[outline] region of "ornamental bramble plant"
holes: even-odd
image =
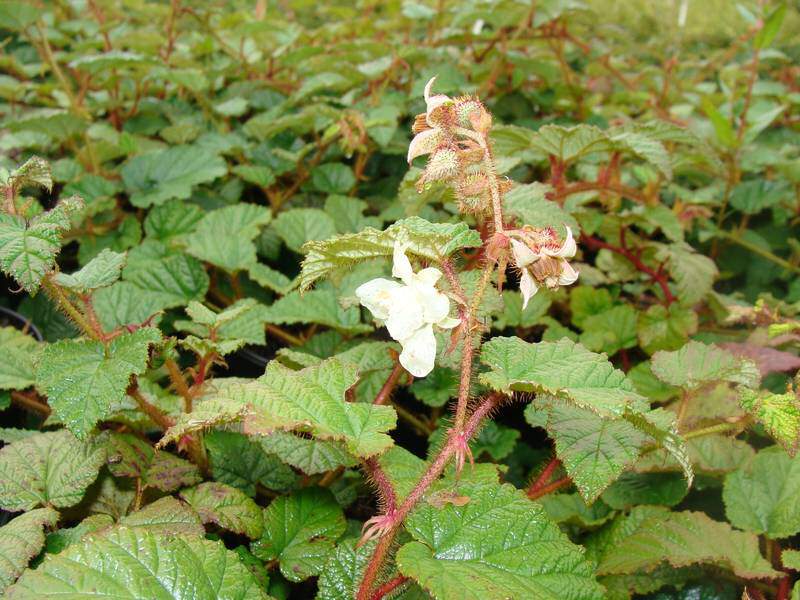
[[[766,0],[656,3],[601,0],[334,1],[126,2],[65,0],[51,3],[0,1],[4,39],[0,80],[0,267],[6,292],[0,295],[0,591],[10,600],[51,598],[409,600],[631,600],[800,600],[800,244],[800,14],[791,3]]]

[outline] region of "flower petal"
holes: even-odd
[[[417,288],[423,311],[423,316],[426,323],[437,323],[448,316],[450,309],[450,301],[448,297],[431,286],[421,286]]]
[[[438,145],[441,139],[441,131],[437,129],[426,129],[415,136],[410,143],[406,161],[410,164],[416,157],[428,154],[434,151]]]
[[[399,360],[402,366],[415,377],[425,377],[433,370],[435,361],[436,351],[436,341],[431,325],[426,325],[415,332],[412,336],[401,342],[403,349],[400,355]]]
[[[423,269],[413,276],[416,284],[427,286],[434,286],[442,276],[442,272],[438,269],[433,267],[428,267]]]
[[[565,258],[569,258],[574,257],[577,251],[577,246],[570,227],[565,225],[567,236],[561,248],[554,256]]]
[[[579,276],[579,272],[572,267],[566,260],[561,260],[561,272],[558,279],[558,284],[563,286],[564,285],[570,285],[577,280]]]
[[[401,342],[414,334],[414,332],[425,324],[423,305],[417,291],[410,286],[401,286],[391,292],[391,306],[385,323],[391,337],[396,340]]]
[[[452,329],[460,325],[461,321],[459,318],[446,317],[435,324],[442,329]]]
[[[539,259],[539,256],[534,252],[525,244],[513,238],[511,238],[512,251],[517,267],[523,268],[535,262]]]
[[[538,287],[534,279],[528,269],[523,269],[520,281],[520,288],[523,298],[523,310],[525,309],[530,298],[534,296],[538,291]]]
[[[424,97],[426,104],[426,112],[428,116],[438,107],[452,100],[446,95],[441,94],[431,95],[431,89],[433,84],[437,77],[435,76],[429,80],[424,89]]]
[[[363,284],[356,289],[355,294],[359,299],[361,304],[369,310],[377,320],[386,320],[389,316],[389,312],[392,307],[392,291],[403,286],[399,283],[392,280],[382,278],[378,278],[369,281]]]
[[[412,283],[414,274],[410,262],[405,253],[406,250],[410,244],[405,243],[403,244],[396,242],[394,246],[393,257],[393,265],[392,276],[400,279],[409,286]]]

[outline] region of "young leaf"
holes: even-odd
[[[144,231],[148,239],[166,242],[176,237],[191,233],[203,216],[203,211],[199,206],[175,200],[153,208],[148,213],[144,221]]]
[[[756,536],[732,529],[728,523],[715,521],[700,512],[671,512],[665,507],[637,506],[627,515],[621,515],[588,539],[587,548],[590,557],[596,561],[598,575],[629,574],[642,570],[651,571],[666,560],[673,568],[697,564],[711,564],[725,568],[744,578],[775,578],[778,574],[761,555]]]
[[[738,470],[727,475],[724,486],[723,495],[727,516],[733,525],[752,532],[766,535],[772,539],[785,538],[800,532],[800,459],[789,457],[780,447],[771,447],[760,450],[751,461]]]
[[[428,503],[420,504],[406,519],[406,527],[415,540],[400,547],[396,560],[400,572],[416,581],[427,591],[440,600],[492,598],[542,598],[603,599],[602,588],[596,583],[591,564],[585,560],[581,549],[573,544],[546,515],[542,506],[527,499],[522,492],[507,484],[459,484],[459,493],[470,498],[462,507],[448,504],[439,509]]]
[[[145,530],[150,533],[161,535],[183,535],[199,537],[204,535],[205,530],[200,519],[196,513],[184,503],[171,496],[166,496],[147,505],[143,508],[120,519],[119,524],[130,529]]]
[[[54,279],[56,283],[63,287],[71,289],[77,292],[85,292],[111,285],[118,279],[126,260],[126,254],[114,252],[108,249],[104,249],[80,270],[72,274],[57,273]]]
[[[9,177],[7,182],[16,192],[27,186],[38,186],[50,192],[53,186],[52,173],[50,165],[47,161],[37,156],[33,156],[12,172]]]
[[[481,242],[478,233],[470,228],[464,223],[431,223],[418,217],[411,217],[398,221],[384,231],[367,228],[358,233],[337,236],[325,241],[309,242],[301,248],[306,254],[299,277],[301,290],[308,289],[317,279],[348,269],[357,263],[365,260],[392,256],[395,241],[408,241],[410,245],[406,253],[434,261],[440,261],[459,249],[479,246]]]
[[[123,272],[123,278],[140,289],[146,291],[152,302],[163,309],[184,305],[190,301],[203,299],[209,287],[209,278],[201,262],[185,253],[169,249],[166,245],[155,241],[147,241],[129,252],[127,265]]]
[[[653,305],[643,313],[639,313],[639,319],[637,325],[637,332],[640,345],[649,355],[661,350],[676,350],[685,344],[691,335],[697,330],[698,322],[697,314],[689,309],[674,303],[667,308],[662,305]]]
[[[205,482],[195,487],[184,490],[179,494],[196,511],[204,523],[212,522],[223,528],[246,536],[251,539],[261,538],[263,526],[263,520],[261,511],[254,501],[238,489],[219,482]]]
[[[232,273],[247,269],[257,263],[256,248],[252,240],[258,235],[260,227],[267,224],[271,219],[271,213],[264,207],[252,204],[243,203],[218,209],[206,214],[199,222],[194,232],[186,236],[187,251],[196,258],[210,263]]]
[[[264,561],[279,560],[281,572],[290,581],[298,582],[320,574],[334,547],[334,542],[345,532],[345,520],[341,509],[330,492],[320,488],[306,488],[289,496],[282,496],[273,501],[264,511],[264,532],[262,537],[251,545],[253,554]]]
[[[142,489],[155,488],[165,492],[169,492],[198,483],[202,480],[198,467],[190,462],[164,451],[156,452],[148,442],[131,434],[114,433],[110,438],[108,457],[109,469],[114,476],[141,479]]]
[[[691,306],[704,299],[712,289],[714,281],[718,275],[718,270],[713,260],[697,252],[687,244],[682,242],[663,246],[656,254],[657,260],[666,261],[670,274],[675,282],[678,300],[685,306]]]
[[[105,447],[97,440],[80,441],[65,429],[53,432],[39,433],[12,443],[0,449],[0,507],[10,511],[29,510],[37,506],[47,505],[59,508],[72,506],[80,501],[89,485],[96,479],[99,470],[106,460]]]
[[[149,346],[161,342],[161,332],[152,328],[143,328],[133,333],[120,335],[106,345],[99,341],[85,340],[64,340],[46,347],[39,362],[36,375],[37,385],[45,393],[54,412],[77,437],[85,439],[94,427],[96,423],[109,415],[112,404],[120,402],[124,396],[132,375],[142,374],[147,366]]]
[[[54,526],[59,518],[58,512],[49,507],[34,510],[18,516],[0,528],[0,573],[0,593],[6,590],[26,568],[29,560],[38,554],[45,542],[44,528]]]
[[[324,240],[336,234],[336,227],[332,217],[322,210],[311,208],[299,208],[282,212],[271,225],[290,249],[299,253],[301,248],[307,241]]]
[[[528,343],[513,337],[495,337],[483,346],[481,361],[492,370],[480,376],[480,381],[493,389],[507,393],[518,391],[544,393],[572,401],[579,407],[589,409],[601,415],[621,415],[628,404],[644,400],[635,390],[623,373],[612,366],[604,355],[596,354],[567,339],[556,342]]]
[[[315,323],[333,328],[344,333],[362,333],[371,331],[372,327],[361,322],[361,313],[358,307],[343,308],[339,302],[339,296],[331,289],[315,289],[302,294],[298,291],[293,291],[266,308],[265,316],[268,323],[279,324]]]
[[[762,424],[766,430],[786,451],[790,456],[794,457],[800,444],[800,400],[794,390],[783,394],[775,394],[768,392],[758,392],[746,389],[741,396],[742,407]]]
[[[0,327],[0,346],[3,350],[3,359],[0,363],[0,390],[26,389],[35,383],[35,374],[34,364],[43,347],[33,337],[13,327]]]
[[[6,592],[9,600],[27,600],[96,595],[98,590],[122,598],[147,598],[151,600],[175,600],[188,597],[227,600],[267,600],[267,596],[259,587],[252,575],[234,554],[221,543],[193,537],[158,535],[139,528],[120,527],[104,535],[93,535],[57,554],[48,556],[38,569],[26,571],[15,585]]]
[[[24,290],[32,294],[36,293],[45,274],[53,268],[56,254],[60,251],[62,233],[70,228],[70,214],[82,208],[82,201],[78,198],[69,198],[59,202],[53,209],[38,215],[27,221],[21,216],[0,213],[0,269],[18,282]]]
[[[309,475],[321,474],[341,467],[353,467],[358,463],[347,451],[342,443],[333,441],[312,440],[286,432],[277,431],[260,438],[261,447],[271,456],[275,456],[285,463]]]
[[[211,181],[227,173],[227,165],[221,157],[199,146],[174,146],[170,148],[134,157],[123,166],[120,172],[132,204],[143,209],[153,205],[160,205],[171,199],[185,199],[190,197],[194,186]]]

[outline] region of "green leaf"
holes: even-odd
[[[186,199],[190,197],[193,187],[202,183],[207,183],[227,173],[227,165],[221,157],[214,153],[201,147],[184,145],[169,148],[134,157],[123,166],[120,172],[131,202],[136,207],[146,208],[155,205],[160,205],[171,199]]]
[[[319,575],[333,550],[335,540],[343,534],[346,526],[342,510],[330,492],[321,488],[306,488],[288,496],[282,496],[273,501],[264,511],[264,531],[262,539],[253,542],[251,547],[253,554],[264,561],[279,560],[281,572],[288,580],[295,582],[302,581],[312,576]]]
[[[680,473],[641,473],[625,472],[602,493],[602,500],[610,507],[617,510],[627,510],[637,505],[655,505],[674,506],[681,502],[686,496],[688,491],[686,481]]]
[[[255,245],[252,240],[258,235],[260,227],[267,224],[271,219],[271,213],[265,207],[246,203],[242,203],[218,209],[206,214],[198,224],[194,232],[186,237],[187,251],[198,259],[203,260],[232,273],[242,270],[246,270],[257,262]]]
[[[319,474],[342,467],[352,467],[357,465],[357,461],[349,454],[343,444],[332,441],[312,440],[285,432],[278,431],[261,438],[260,443],[263,449],[271,455],[276,456],[282,461],[308,475]]]
[[[196,405],[191,413],[181,413],[176,420],[175,424],[168,429],[156,445],[156,448],[162,448],[171,443],[179,440],[186,435],[219,425],[237,422],[249,413],[249,407],[245,404],[223,397],[222,399],[210,399]]]
[[[766,391],[758,392],[750,390],[745,390],[740,398],[743,408],[760,422],[766,430],[786,451],[790,456],[794,457],[800,444],[800,401],[795,391],[789,391],[783,394],[774,394]]]
[[[52,174],[50,164],[45,160],[37,156],[32,156],[23,164],[12,172],[9,177],[7,184],[17,191],[28,186],[34,186],[42,188],[50,192],[53,186]]]
[[[296,280],[292,280],[283,273],[264,264],[259,263],[248,266],[248,274],[253,281],[266,288],[282,295],[289,293],[297,284]]]
[[[663,448],[670,457],[676,461],[683,471],[687,481],[687,488],[693,484],[694,473],[685,440],[679,434],[675,414],[662,408],[645,412],[639,412],[629,409],[623,416],[626,420],[639,430],[647,434],[659,445]]]
[[[557,203],[547,199],[547,194],[552,188],[548,185],[536,182],[516,186],[504,195],[504,208],[506,213],[519,219],[520,225],[527,224],[536,227],[554,227],[562,238],[566,235],[565,225],[570,227],[577,238],[580,231],[580,226],[573,216]]]
[[[130,251],[127,265],[123,272],[123,278],[148,293],[154,303],[163,309],[184,305],[192,300],[202,299],[208,290],[209,278],[202,264],[197,259],[179,251],[172,250],[162,243],[147,239],[144,243]]]
[[[532,344],[515,337],[494,337],[482,347],[481,360],[491,370],[480,375],[481,382],[495,390],[510,393],[514,391],[543,393],[570,400],[579,407],[589,409],[601,415],[621,415],[629,403],[643,401],[642,397],[634,391],[632,386],[623,373],[612,366],[604,355],[595,354],[568,339],[563,339],[558,342],[541,342]]]
[[[697,314],[692,310],[673,303],[667,308],[661,305],[653,305],[643,313],[639,313],[639,319],[637,325],[637,330],[640,346],[649,354],[662,350],[676,350],[685,344],[691,335],[697,330],[698,320]]]
[[[489,598],[598,599],[603,597],[602,589],[595,581],[591,564],[584,559],[582,550],[573,544],[546,515],[542,506],[527,499],[522,492],[509,485],[473,484],[459,484],[459,493],[470,498],[462,507],[446,503],[441,509],[425,502],[418,506],[406,520],[406,528],[415,540],[401,547],[396,558],[399,571],[417,582],[438,600],[467,600]]]
[[[407,253],[432,261],[440,261],[458,249],[476,247],[481,244],[480,235],[463,223],[431,223],[418,217],[412,217],[398,221],[384,231],[368,228],[358,233],[337,236],[327,240],[307,243],[302,249],[306,254],[299,279],[301,289],[307,289],[318,279],[350,268],[357,263],[365,260],[392,256],[395,241],[406,241],[410,243]]]
[[[35,7],[25,2],[7,1],[0,4],[0,24],[5,28],[14,31],[22,31],[35,22],[40,16],[40,11]]]
[[[726,476],[723,492],[726,515],[733,525],[752,532],[766,535],[772,539],[785,538],[800,532],[800,459],[789,457],[780,447],[770,447],[759,451],[754,458],[738,470]]]
[[[198,467],[190,462],[164,451],[156,452],[148,442],[134,435],[115,433],[110,438],[108,457],[110,473],[118,477],[127,477],[141,480],[142,489],[155,488],[165,492],[171,492],[186,486],[194,485],[202,480]]]
[[[164,308],[162,304],[162,299],[129,282],[121,281],[106,288],[101,288],[92,295],[93,306],[105,331],[112,331],[119,327],[131,324],[141,324],[155,315]],[[157,320],[150,323],[156,324]]]
[[[13,327],[0,327],[0,346],[3,350],[3,359],[0,363],[0,390],[24,389],[33,385],[35,381],[35,373],[34,364],[43,347],[33,337]]]
[[[274,220],[272,227],[291,250],[299,253],[306,242],[330,238],[337,233],[334,221],[325,211],[313,208],[299,208],[283,212]]]
[[[588,556],[596,561],[598,575],[628,574],[640,571],[652,571],[666,560],[672,568],[698,564],[711,564],[730,570],[742,578],[775,578],[778,574],[760,554],[757,538],[753,535],[732,529],[728,523],[715,521],[700,512],[671,512],[665,507],[637,506],[627,515],[621,515],[587,540]]]
[[[622,349],[633,348],[638,344],[636,327],[637,323],[637,313],[630,305],[618,305],[606,311],[586,317],[582,323],[583,332],[580,337],[580,342],[590,350],[597,352],[604,352],[610,356],[612,356]]]
[[[333,328],[344,333],[362,333],[371,331],[372,327],[361,322],[361,312],[358,307],[354,306],[343,308],[339,301],[339,295],[331,289],[314,289],[302,294],[296,290],[276,301],[264,310],[266,322],[277,324],[315,323]]]
[[[213,431],[205,436],[204,441],[209,454],[212,473],[216,480],[234,487],[251,497],[255,497],[257,484],[272,490],[285,490],[293,486],[297,478],[294,472],[282,462],[279,453],[239,433],[223,431]],[[302,440],[315,444],[313,440]]]
[[[347,194],[353,187],[356,183],[356,179],[350,167],[341,163],[327,163],[315,167],[311,172],[311,183],[315,189],[324,193],[335,194]]]
[[[261,510],[255,502],[240,490],[219,482],[205,482],[195,487],[181,491],[180,496],[193,507],[204,523],[214,523],[224,529],[244,535],[251,539],[261,538],[263,527],[263,520]]]
[[[549,494],[537,500],[544,507],[548,517],[556,523],[577,524],[583,527],[596,527],[604,523],[614,516],[614,512],[601,499],[587,506],[580,494],[572,494],[560,493],[558,494]]]
[[[77,198],[69,198],[61,201],[51,210],[40,214],[27,221],[18,215],[0,214],[0,269],[13,278],[30,294],[34,294],[39,289],[43,276],[54,267],[56,253],[60,251],[62,234],[70,228],[70,215],[81,208],[82,202]]]
[[[540,323],[543,317],[547,314],[552,302],[552,296],[545,290],[541,290],[529,300],[528,304],[523,310],[522,303],[522,296],[518,291],[504,290],[502,294],[503,307],[495,319],[493,327],[500,330],[510,327],[532,327]]]
[[[653,374],[665,383],[689,389],[694,389],[711,382],[724,381],[749,387],[757,386],[760,378],[756,367],[751,361],[739,359],[729,352],[714,345],[708,345],[692,340],[679,350],[672,352],[659,351],[654,354],[651,361],[651,367]]]
[[[234,553],[226,549],[222,543],[193,537],[159,535],[137,528],[122,527],[103,535],[91,536],[56,555],[49,555],[38,569],[25,572],[18,582],[8,590],[8,599],[19,600],[95,596],[100,589],[106,595],[122,598],[146,598],[150,600],[168,600],[190,598],[209,600],[263,600],[267,598],[251,574]]]
[[[197,205],[185,203],[179,200],[173,200],[159,206],[153,207],[148,213],[144,221],[144,231],[147,237],[156,240],[165,242],[176,237],[191,233],[203,216],[203,212]]]
[[[357,548],[357,539],[349,538],[338,543],[324,566],[318,581],[318,600],[351,600],[355,598],[365,569],[374,550],[375,541],[369,542]]]
[[[0,573],[0,592],[5,591],[26,568],[29,561],[40,552],[45,542],[44,528],[55,526],[59,516],[57,511],[49,507],[35,510],[18,516],[0,528]]]
[[[96,479],[99,470],[106,460],[105,448],[95,440],[81,442],[66,430],[59,430],[54,432],[38,433],[7,445],[0,450],[0,507],[10,511],[29,510],[37,506],[47,505],[59,508],[72,506],[80,501],[89,485]]]
[[[787,4],[781,1],[765,20],[763,26],[758,32],[754,40],[754,47],[757,49],[763,49],[769,47],[779,31],[785,16],[787,9]]]
[[[151,533],[163,535],[184,535],[200,537],[205,533],[201,520],[195,512],[184,503],[171,496],[165,496],[120,519],[119,524],[130,529],[146,530]]]
[[[677,298],[683,305],[690,306],[704,299],[712,289],[713,283],[718,274],[717,268],[713,260],[696,252],[690,245],[681,242],[662,247],[657,254],[658,261],[666,261],[671,276],[675,282],[677,290]]]
[[[367,227],[379,227],[381,224],[381,220],[375,217],[366,217],[362,214],[368,207],[367,203],[357,198],[340,195],[329,195],[325,202],[324,212],[332,218],[338,233],[345,233],[358,232]]]
[[[120,402],[124,397],[132,375],[142,374],[147,367],[149,346],[161,342],[161,333],[153,328],[142,328],[133,333],[119,335],[106,345],[101,342],[89,340],[63,340],[46,347],[38,364],[36,373],[37,385],[48,397],[49,403],[56,415],[78,438],[85,439],[97,423],[109,415],[112,404]]]
[[[584,321],[590,316],[599,314],[611,309],[614,305],[609,291],[604,288],[598,288],[586,286],[579,286],[571,290],[569,299],[570,303],[570,310],[572,317],[572,323],[578,327],[584,328]]]
[[[536,408],[548,412],[546,430],[554,438],[557,455],[586,502],[590,504],[627,468],[635,462],[648,437],[624,419],[612,419],[600,418],[590,410],[576,407],[553,398],[543,410],[541,400],[537,399]]]
[[[470,441],[469,446],[475,459],[479,459],[484,452],[495,461],[500,461],[507,457],[513,450],[521,434],[518,430],[487,419],[478,432]],[[439,419],[438,426],[434,433],[429,436],[429,452],[442,447],[448,431],[452,425],[452,419],[444,417]]]
[[[531,146],[543,153],[554,156],[564,162],[569,162],[595,152],[607,152],[613,149],[614,145],[608,137],[605,132],[594,126],[582,124],[577,126],[569,127],[554,125],[546,125],[540,128],[530,139]]]
[[[395,427],[396,415],[392,407],[363,403],[350,403],[345,400],[345,392],[357,382],[357,372],[354,366],[333,358],[299,371],[293,371],[273,361],[268,366],[264,376],[253,382],[231,386],[227,393],[233,403],[248,406],[250,411],[245,422],[246,429],[253,433],[265,434],[277,430],[305,430],[320,439],[342,441],[351,453],[363,459],[388,449],[394,442],[385,432]]]
[[[722,145],[731,148],[735,147],[737,143],[736,135],[729,119],[724,116],[714,104],[710,97],[704,97],[701,103],[702,109],[711,122],[715,131],[717,139]]]
[[[411,393],[420,401],[431,407],[439,407],[443,406],[452,398],[457,398],[460,380],[459,373],[455,370],[443,367],[439,367],[434,369],[427,377],[415,380],[410,389]]]
[[[104,249],[81,269],[73,274],[57,273],[54,279],[58,285],[71,289],[77,292],[84,292],[108,286],[114,283],[119,277],[126,260],[126,254],[112,251],[108,249]]]
[[[238,165],[233,168],[233,172],[247,182],[258,186],[264,188],[271,186],[275,181],[275,175],[272,169],[267,166],[257,165]]]
[[[91,533],[105,529],[114,525],[115,521],[110,515],[104,514],[95,514],[88,517],[72,528],[62,528],[47,535],[45,543],[45,552],[52,554],[56,554],[61,552],[70,545],[78,542],[85,536]]]

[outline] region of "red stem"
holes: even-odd
[[[639,271],[649,276],[651,280],[659,285],[664,295],[664,303],[667,307],[676,300],[675,296],[671,292],[668,285],[668,278],[661,269],[656,270],[648,266],[641,260],[639,256],[628,248],[620,247],[598,239],[592,236],[583,234],[581,237],[581,242],[591,249],[598,249],[605,248],[626,258]]]
[[[637,189],[622,185],[609,182],[577,182],[555,189],[547,194],[548,199],[553,200],[560,200],[570,195],[588,191],[599,191],[612,192],[644,204],[648,201],[646,196]]]
[[[553,474],[560,464],[560,460],[556,457],[553,457],[538,476],[529,487],[527,492],[529,496],[535,494],[549,482]]]
[[[408,578],[399,574],[398,576],[379,587],[372,596],[370,600],[382,600],[386,596],[408,580]]]
[[[571,479],[567,476],[565,476],[548,485],[541,488],[534,494],[528,493],[529,500],[536,500],[568,485],[572,483]]]
[[[364,469],[371,480],[376,486],[381,506],[385,513],[392,513],[396,508],[396,496],[392,484],[381,467],[376,457],[372,457],[364,461]]]
[[[404,371],[404,369],[400,363],[396,362],[389,376],[375,398],[373,404],[379,405],[383,405],[388,403],[391,395],[399,380]]]

